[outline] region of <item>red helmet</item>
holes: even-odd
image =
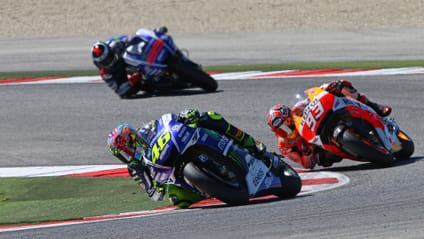
[[[94,44],[93,45],[91,49],[93,61],[95,62],[102,67],[109,68],[117,61],[117,56],[108,44],[104,42],[99,41]]]
[[[282,104],[277,104],[272,107],[269,111],[267,115],[267,120],[268,124],[271,128],[274,131],[278,134],[282,136],[286,136],[292,133],[291,109],[286,105]]]

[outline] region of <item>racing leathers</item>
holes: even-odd
[[[294,125],[293,114],[301,116],[305,106],[301,101],[292,107],[290,116],[289,121],[287,125],[290,128],[287,130],[282,130],[279,128],[271,126],[271,129],[274,133],[277,138],[277,146],[281,154],[286,157],[305,168],[310,169],[314,168],[317,163],[319,163],[319,155],[315,151],[314,145],[310,144],[303,139],[299,134]]]
[[[342,97],[346,97],[354,99],[359,101],[371,107],[376,113],[382,117],[386,117],[390,114],[392,110],[390,106],[376,103],[367,98],[363,93],[359,93],[353,86],[351,82],[346,80],[339,80],[337,81],[333,81],[329,83],[326,83],[320,86],[323,89],[337,96]]]
[[[100,76],[113,91],[122,98],[127,98],[136,94],[141,90],[151,93],[154,91],[153,84],[149,81],[159,81],[163,73],[167,66],[165,62],[167,58],[165,51],[170,51],[177,55],[182,53],[177,49],[171,36],[167,34],[167,27],[162,27],[152,30],[143,28],[138,30],[134,35],[122,35],[108,39],[105,43],[109,45],[112,51],[114,52],[117,59],[112,65],[106,67],[101,65],[96,62],[93,62],[99,70]],[[137,57],[141,53],[143,57]]]
[[[128,169],[131,175],[147,193],[150,198],[157,201],[162,200],[166,194],[174,206],[185,208],[205,198],[195,192],[189,190],[190,187],[184,187],[185,182],[179,181],[173,184],[161,185],[154,181],[153,176],[156,173],[154,168],[143,162],[149,159],[142,160],[135,158],[128,163]],[[182,111],[178,114],[177,121],[182,123],[191,127],[200,127],[213,130],[225,135],[234,140],[235,143],[245,148],[252,154],[259,155],[266,150],[265,144],[255,140],[252,136],[226,121],[221,115],[215,112],[200,112],[194,109]],[[156,125],[157,121],[153,120],[138,130],[139,133],[144,140],[148,143],[144,145],[143,144],[144,150],[143,159],[147,155],[149,142],[153,139],[157,132]]]
[[[290,127],[291,132],[287,133],[275,127],[270,126],[277,139],[278,148],[282,155],[299,164],[306,168],[310,169],[314,168],[316,164],[326,167],[330,167],[333,163],[341,161],[342,159],[336,156],[327,153],[306,142],[299,134],[294,125],[294,122],[292,116],[295,115],[302,116],[304,109],[308,103],[307,101],[299,101],[291,109],[291,113],[290,117],[291,123]],[[382,117],[387,116],[391,113],[391,108],[390,106],[378,104],[369,100],[364,94],[357,92],[350,81],[344,80],[339,80],[323,84],[320,87],[325,90],[340,97],[347,97],[352,98],[370,106],[372,108]]]

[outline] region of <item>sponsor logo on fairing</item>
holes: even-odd
[[[259,187],[258,186],[261,182],[265,174],[265,172],[261,169],[259,169],[259,170],[255,177],[254,177],[252,182],[255,187]]]
[[[224,136],[223,135],[218,143],[218,148],[223,151],[226,147],[230,140],[228,140],[230,139]]]
[[[184,133],[186,132],[187,128],[186,126],[182,126],[179,130],[178,135],[176,135],[180,138],[183,137]]]
[[[208,160],[208,156],[204,154],[200,154],[198,157],[202,163],[203,162],[204,162]]]
[[[190,139],[188,138],[192,135],[188,132],[186,132],[182,138],[181,140],[184,144],[185,143]]]

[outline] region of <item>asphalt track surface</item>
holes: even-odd
[[[343,187],[290,200],[274,201],[264,201],[250,205],[237,207],[216,206],[170,214],[39,229],[0,233],[1,238],[220,238],[421,238],[424,232],[423,155],[424,128],[421,120],[424,108],[423,83],[422,75],[399,75],[395,76],[361,77],[349,77],[357,88],[366,93],[374,100],[390,104],[394,108],[392,115],[414,140],[416,149],[412,159],[401,162],[390,168],[377,168],[367,163],[358,163],[346,160],[328,169],[319,168],[315,170],[329,170],[345,174],[351,179],[351,183]],[[330,79],[318,78],[219,81],[219,92],[207,94],[199,90],[184,91],[157,97],[121,100],[103,84],[61,84],[0,86],[2,128],[0,166],[27,166],[109,164],[117,164],[108,153],[105,144],[109,130],[124,121],[137,125],[168,112],[177,112],[186,108],[195,108],[219,111],[229,120],[267,144],[270,150],[276,150],[274,137],[266,126],[265,115],[269,107],[278,102],[292,103],[293,95],[308,86],[319,84]]]
[[[422,39],[424,39],[424,29],[411,28],[407,29],[357,30],[333,31],[276,32],[238,33],[197,33],[173,34],[172,29],[169,29],[178,47],[189,50],[191,59],[205,65],[284,63],[320,61],[385,60],[399,60],[424,59],[424,52],[422,48]],[[0,72],[41,70],[95,69],[90,57],[90,47],[95,41],[105,39],[110,36],[96,38],[90,37],[58,38],[44,38],[0,39]]]

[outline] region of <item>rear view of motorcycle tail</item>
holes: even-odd
[[[169,65],[170,74],[174,74],[179,77],[177,78],[181,81],[189,83],[193,86],[196,86],[201,88],[208,92],[215,92],[218,87],[218,82],[214,79],[201,68],[201,66],[189,60],[186,56],[180,53],[176,56],[178,57],[173,57]]]

